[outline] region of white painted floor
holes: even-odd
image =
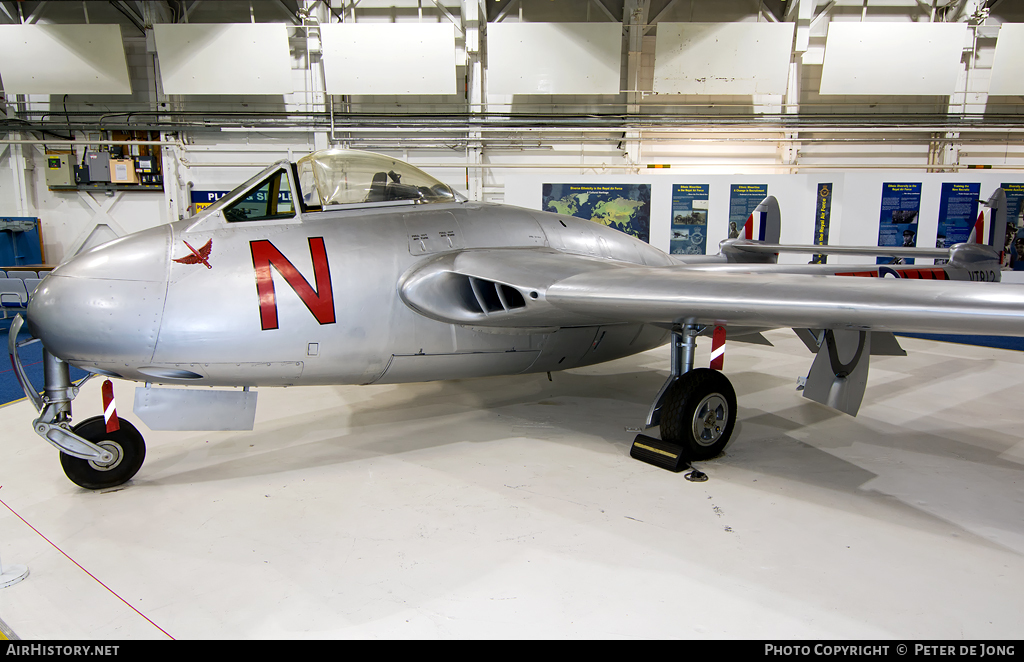
[[[739,395],[740,425],[724,457],[700,465],[711,479],[700,484],[629,458],[629,445],[668,369],[668,348],[602,366],[555,374],[399,386],[262,389],[255,431],[243,433],[159,433],[146,431],[149,458],[127,488],[100,494],[80,490],[63,476],[56,451],[31,432],[32,407],[23,402],[0,410],[0,499],[40,533],[0,505],[0,561],[30,567],[28,579],[0,592],[0,616],[20,638],[167,638],[228,638],[740,637],[753,638],[1019,638],[1024,635],[1024,441],[1024,357],[1015,352],[903,339],[910,357],[874,357],[865,405],[854,419],[803,399],[793,388],[813,358],[791,331],[768,333],[776,349],[730,343],[725,365]],[[74,404],[78,421],[100,412],[99,380],[93,380]],[[117,382],[119,413],[131,419],[132,384]],[[81,570],[39,535],[43,534],[81,566]],[[708,342],[697,355],[706,365]]]

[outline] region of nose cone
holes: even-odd
[[[160,324],[167,283],[170,237],[170,226],[162,226],[127,236],[89,250],[58,267],[37,287],[30,300],[27,315],[28,327],[35,337],[40,338],[48,351],[58,357],[86,367],[93,366],[117,372],[117,367],[149,361],[154,351]]]

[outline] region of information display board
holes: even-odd
[[[921,199],[922,183],[883,183],[882,188],[878,237],[878,246],[916,246]],[[914,264],[914,258],[905,258],[877,257],[876,264]]]
[[[650,237],[650,212],[651,184],[554,184],[544,183],[542,189],[542,210],[587,219],[612,227],[649,243]]]
[[[710,188],[710,184],[673,184],[672,191],[670,250],[671,254],[706,255],[708,213]]]
[[[757,206],[768,194],[768,184],[731,184],[730,189],[728,238],[736,238],[742,235],[744,224]],[[756,236],[751,239],[761,239]]]
[[[965,183],[943,182],[941,192],[936,243],[937,248],[949,247],[957,243],[962,243],[967,241],[977,220],[981,183]]]
[[[834,188],[832,183],[819,183],[817,187],[817,197],[815,209],[815,225],[813,241],[815,245],[827,246],[831,216],[831,207]],[[828,255],[823,254],[815,254],[812,259],[811,264],[826,264]]]

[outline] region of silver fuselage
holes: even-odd
[[[441,322],[413,310],[399,295],[404,275],[444,253],[469,249],[542,248],[613,263],[658,266],[677,264],[668,255],[630,236],[586,220],[500,205],[455,202],[299,213],[286,220],[230,222],[217,210],[119,239],[72,258],[51,273],[36,290],[27,313],[30,330],[54,356],[87,370],[143,382],[227,386],[396,383],[561,370],[615,359],[659,346],[668,339],[668,329],[647,324],[581,325],[507,329]],[[177,262],[210,242],[207,261]]]

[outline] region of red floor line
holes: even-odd
[[[8,373],[14,373],[14,368],[8,369],[0,370],[0,375],[4,375]],[[42,361],[38,361],[33,363],[25,364],[22,366],[26,368],[38,365],[42,363]]]
[[[7,504],[1,499],[0,503],[16,516],[20,520],[64,556],[113,595],[172,640],[176,639],[172,636],[120,596],[78,563],[23,518]]]

